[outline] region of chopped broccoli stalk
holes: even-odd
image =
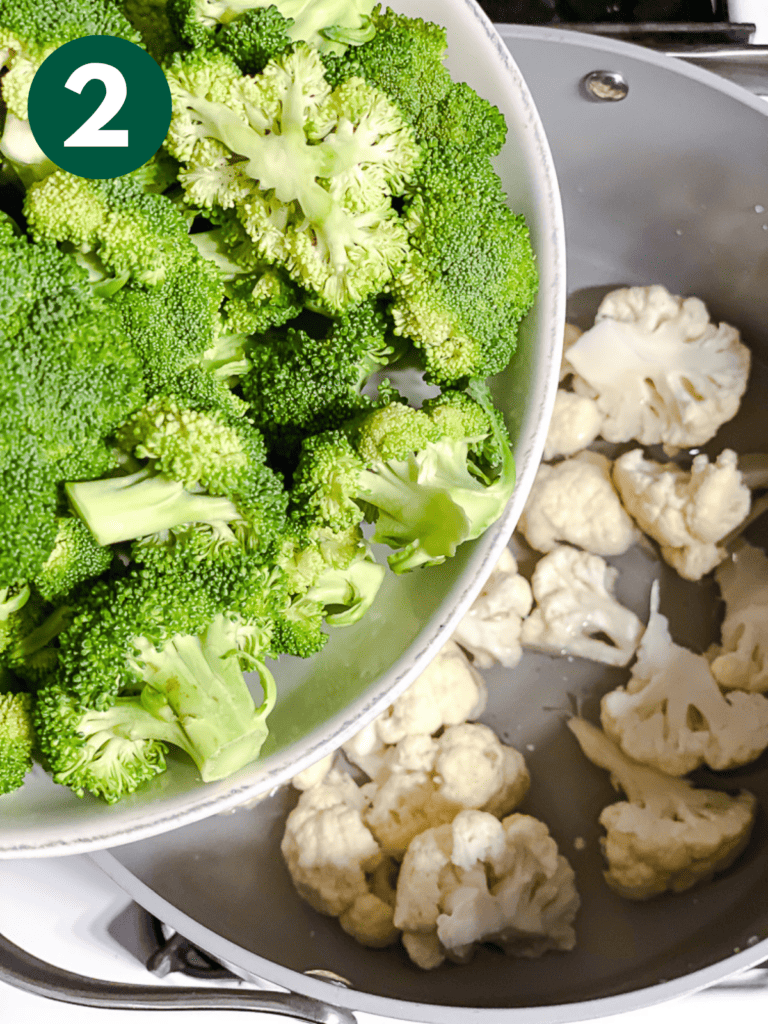
[[[276,696],[273,677],[262,661],[252,660],[265,695],[257,707],[245,682],[234,638],[236,628],[227,616],[219,614],[200,635],[176,634],[158,649],[146,640],[134,639],[135,657],[143,684],[136,694],[115,697],[110,706],[102,710],[84,708],[57,685],[41,693],[39,704],[42,743],[56,782],[67,785],[80,796],[87,790],[113,803],[164,769],[164,744],[180,747],[195,761],[204,782],[224,778],[256,759],[268,732],[266,721]],[[50,730],[52,725],[59,730],[55,739]]]
[[[66,483],[66,490],[73,509],[81,517],[99,545],[109,545],[168,530],[193,522],[211,523],[228,522],[239,517],[238,509],[226,498],[204,494],[189,493],[178,480],[146,468],[132,474],[99,480]]]
[[[34,741],[34,734],[32,726],[32,697],[27,693],[0,694],[0,794],[7,794],[19,788],[23,783],[25,775],[32,769],[32,752]]]

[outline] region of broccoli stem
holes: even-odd
[[[181,483],[163,474],[145,469],[127,476],[65,484],[72,508],[86,524],[98,543],[104,546],[153,534],[195,522],[218,523],[239,519],[239,513],[233,504],[225,498],[187,492]]]
[[[128,740],[156,740],[174,745],[182,749],[192,758],[205,782],[225,778],[256,759],[268,732],[266,718],[274,703],[276,690],[273,677],[262,663],[257,667],[265,698],[260,707],[256,706],[244,678],[236,652],[226,631],[226,618],[218,615],[203,638],[187,635],[177,635],[159,651],[149,647],[142,650],[142,663],[145,685],[138,695],[118,698],[108,711],[86,713],[77,730],[87,738],[108,733],[117,738]]]

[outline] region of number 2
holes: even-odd
[[[106,89],[106,93],[100,105],[80,127],[62,143],[64,147],[128,147],[128,129],[107,129],[103,127],[120,111],[127,97],[127,85],[121,72],[113,65],[97,62],[91,62],[81,66],[71,73],[64,87],[80,95],[86,84],[95,79],[101,81]]]

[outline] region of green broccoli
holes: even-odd
[[[538,285],[538,274],[524,217],[510,212],[500,181],[486,155],[452,144],[428,143],[404,208],[410,243],[409,260],[391,283],[392,307],[396,333],[409,337],[421,351],[428,381],[444,386],[454,386],[471,377],[485,378],[506,368],[515,350],[518,324],[533,303]]]
[[[310,521],[324,522],[332,529],[350,528],[365,517],[377,524],[372,540],[396,549],[387,561],[398,574],[422,565],[438,564],[454,554],[458,545],[480,535],[501,515],[514,489],[515,468],[506,428],[491,403],[487,386],[473,380],[466,391],[446,391],[417,410],[396,402],[358,417],[343,429],[311,437],[303,447],[291,494],[293,513]]]
[[[0,589],[0,654],[13,643],[16,633],[17,615],[30,598],[30,588],[28,583],[17,581]]]
[[[27,693],[14,693],[0,694],[0,794],[6,794],[21,787],[25,777],[32,767],[32,752],[34,744],[34,733],[32,725],[32,697]]]
[[[369,300],[333,321],[316,314],[305,313],[281,331],[274,330],[253,341],[248,347],[249,369],[241,378],[240,384],[255,424],[262,430],[273,454],[279,455],[281,463],[294,461],[303,437],[339,426],[357,412],[373,405],[373,400],[362,395],[362,388],[372,374],[400,356],[404,346],[393,336],[391,324],[376,300]]]
[[[279,55],[293,43],[304,41],[327,53],[341,54],[350,46],[359,45],[372,37],[375,30],[371,17],[374,0],[169,0],[169,13],[176,32],[191,49],[214,48],[231,56],[245,74],[253,74],[262,70],[268,60]]]
[[[23,209],[33,238],[70,243],[77,251],[94,254],[113,275],[127,275],[148,286],[160,284],[175,269],[194,260],[198,255],[190,240],[187,222],[171,199],[165,196],[147,192],[142,186],[142,178],[131,175],[109,179],[87,179],[59,170],[29,188]]]
[[[319,53],[301,43],[288,53],[268,63],[261,75],[243,79],[236,65],[220,54],[202,51],[174,59],[167,71],[175,108],[165,147],[183,164],[178,175],[190,205],[206,209],[234,207],[241,224],[264,260],[278,264],[323,307],[335,313],[381,291],[406,258],[406,230],[391,201],[411,179],[419,150],[395,106],[379,91],[354,78],[331,90],[324,78]]]
[[[56,542],[58,497],[54,472],[50,463],[41,452],[36,438],[15,432],[5,433],[0,448],[0,586],[5,593],[22,581],[30,580],[39,572],[52,551]]]
[[[167,6],[167,0],[122,0],[121,5],[126,18],[131,25],[140,35],[143,42],[151,56],[160,63],[169,55],[180,48],[180,41],[172,25]]]
[[[174,529],[189,523],[221,524],[244,519],[254,534],[275,530],[285,505],[282,482],[265,464],[266,450],[260,433],[246,421],[225,422],[218,412],[207,413],[184,407],[171,396],[154,397],[121,427],[116,438],[125,452],[147,463],[132,474],[66,484],[68,498],[99,544],[108,545]]]
[[[226,232],[220,228],[191,235],[191,239],[203,257],[214,264],[225,283],[225,302],[222,310],[223,330],[234,335],[261,334],[294,318],[302,311],[304,299],[300,291],[290,280],[285,272],[261,259],[255,253],[255,247],[237,220],[229,222]],[[237,261],[242,254],[243,264]]]
[[[64,6],[57,0],[0,0],[0,56],[8,70],[2,80],[2,97],[8,109],[18,118],[26,120],[29,89],[35,73],[47,56],[57,48],[74,39],[92,35],[108,35],[120,37],[140,45],[142,40],[112,0],[68,0]]]
[[[103,574],[110,567],[113,552],[109,549],[99,546],[85,525],[78,519],[71,517],[59,517],[55,546],[34,579],[37,590],[46,601],[63,598],[81,582]]]
[[[274,650],[307,658],[323,647],[328,637],[321,629],[324,621],[331,626],[346,626],[358,621],[370,607],[383,580],[385,569],[375,561],[361,530],[356,526],[336,531],[320,524],[308,525],[302,523],[300,517],[294,516],[282,540],[277,561],[285,574],[284,585],[291,602],[275,617]]]
[[[87,789],[112,803],[164,769],[165,743],[179,746],[192,756],[206,781],[232,773],[256,756],[266,734],[265,720],[274,700],[274,682],[266,664],[273,628],[272,617],[284,598],[270,571],[257,571],[243,559],[232,559],[227,570],[221,561],[214,571],[190,558],[185,563],[135,566],[124,576],[102,581],[81,592],[71,614],[71,623],[59,636],[57,672],[37,691],[36,726],[41,752],[57,781],[69,785],[78,795]],[[242,668],[255,671],[265,696],[256,707],[243,680]]]

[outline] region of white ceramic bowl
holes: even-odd
[[[536,304],[521,327],[518,353],[512,366],[498,378],[494,390],[514,436],[518,475],[517,489],[503,517],[478,541],[465,545],[453,559],[441,566],[401,577],[389,573],[372,609],[358,625],[334,632],[325,650],[308,662],[285,657],[274,669],[280,697],[270,719],[270,736],[259,762],[218,783],[203,785],[190,762],[170,754],[168,771],[112,808],[90,797],[80,800],[67,789],[54,784],[38,766],[20,791],[4,797],[0,825],[0,858],[67,855],[133,842],[197,821],[270,790],[343,743],[403,691],[434,657],[481,588],[518,520],[539,462],[558,379],[565,305],[565,264],[562,210],[551,154],[538,114],[519,70],[485,15],[472,0],[401,0],[390,5],[399,11],[446,25],[449,45],[448,65],[455,79],[466,81],[502,110],[509,126],[507,143],[496,164],[513,209],[527,217],[539,266],[540,288]]]

